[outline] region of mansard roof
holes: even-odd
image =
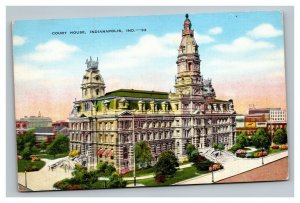
[[[144,90],[125,89],[124,89],[120,89],[118,90],[112,91],[105,94],[105,97],[117,96],[118,97],[125,97],[142,98],[161,99],[168,99],[168,97],[169,93],[167,92],[150,91]]]

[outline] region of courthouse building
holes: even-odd
[[[98,58],[95,62],[92,58],[86,61],[87,66],[82,81],[82,99],[74,102],[74,106],[69,118],[70,142],[70,150],[79,150],[86,158],[83,164],[91,168],[95,167],[97,163],[101,161],[113,164],[121,174],[133,168],[134,144],[140,141],[144,141],[148,143],[151,149],[153,160],[152,164],[156,162],[161,152],[167,150],[172,150],[181,162],[186,156],[186,147],[189,142],[201,150],[210,147],[215,143],[224,144],[225,148],[229,148],[234,144],[236,136],[235,127],[235,112],[232,100],[220,100],[216,98],[216,94],[212,85],[212,80],[202,78],[200,66],[201,62],[198,51],[198,46],[195,40],[191,22],[186,14],[182,32],[182,39],[178,49],[177,66],[177,72],[174,92],[162,92],[142,90],[121,89],[105,93],[105,84],[98,67]]]

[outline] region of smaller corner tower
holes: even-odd
[[[103,79],[98,68],[98,63],[99,65],[98,59],[98,57],[96,61],[93,61],[91,57],[90,57],[89,61],[87,58],[86,62],[87,68],[83,77],[81,88],[82,90],[82,97],[83,99],[87,99],[96,98],[104,95],[105,93],[105,84]]]

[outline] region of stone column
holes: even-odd
[[[150,101],[150,107],[152,112],[155,112],[155,102],[154,101]]]
[[[141,100],[139,101],[138,102],[138,107],[139,111],[144,111],[144,106],[145,102]]]

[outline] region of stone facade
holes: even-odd
[[[210,147],[215,143],[224,144],[225,148],[229,148],[234,144],[236,135],[235,128],[235,114],[233,100],[224,101],[216,99],[216,95],[212,85],[212,79],[203,79],[200,70],[200,59],[197,45],[188,15],[186,15],[181,43],[178,50],[177,67],[177,74],[175,80],[175,93],[123,89],[105,93],[105,85],[98,68],[98,61],[86,60],[87,67],[82,84],[82,100],[76,101],[69,119],[70,137],[70,150],[78,149],[86,158],[86,165],[92,169],[100,161],[106,161],[115,165],[120,173],[133,169],[133,151],[134,143],[144,140],[150,145],[154,164],[157,160],[160,153],[166,150],[172,150],[181,162],[186,156],[186,148],[188,143],[192,143],[201,150]]]

